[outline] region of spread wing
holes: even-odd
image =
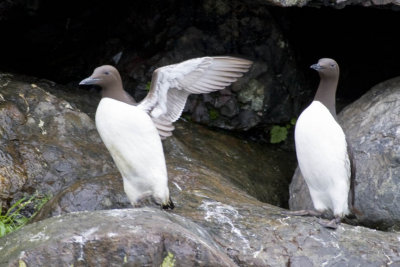
[[[196,94],[207,93],[223,89],[231,84],[248,71],[252,64],[252,61],[234,57],[202,57],[188,60],[180,63],[159,68],[154,71],[149,92],[145,99],[137,106],[144,110],[150,115],[158,130],[162,139],[171,135],[174,128],[172,124],[180,117],[185,105],[187,98],[190,94]]]

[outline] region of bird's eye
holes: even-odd
[[[107,71],[103,73],[106,75],[108,75],[111,74]]]
[[[329,65],[333,68],[335,67],[335,64],[333,64]]]

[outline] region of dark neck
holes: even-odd
[[[336,118],[336,109],[335,105],[336,91],[338,82],[338,78],[328,77],[330,78],[325,77],[321,77],[321,78],[318,89],[314,98],[314,100],[319,101],[326,106],[332,115]]]
[[[118,85],[120,86],[115,86],[112,88],[103,88],[101,91],[102,98],[106,97],[114,99],[131,105],[136,105],[136,101],[122,88],[122,85]]]

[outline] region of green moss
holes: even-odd
[[[218,118],[219,116],[219,115],[218,111],[214,109],[210,109],[209,112],[209,118],[212,120],[214,120]]]
[[[168,252],[168,254],[164,259],[160,267],[173,267],[175,266],[175,262],[174,255],[170,252]]]
[[[288,123],[284,126],[275,125],[271,128],[270,133],[270,141],[272,144],[276,144],[286,140],[288,135],[289,130],[295,125],[297,120],[296,118],[292,118],[289,123]]]
[[[276,125],[274,126],[273,126],[270,132],[270,142],[273,144],[279,143],[286,140],[287,138],[288,132],[288,128]]]

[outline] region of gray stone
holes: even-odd
[[[0,74],[0,152],[0,206],[6,207],[7,200],[20,197],[27,192],[31,193],[36,190],[40,193],[54,195],[66,187],[80,180],[116,172],[113,162],[96,131],[94,123],[89,116],[75,108],[68,102],[54,96],[42,88],[51,87],[48,83],[38,83],[37,79],[8,74]]]
[[[381,229],[400,229],[400,179],[400,162],[399,158],[400,152],[400,117],[400,78],[395,78],[376,85],[362,97],[347,107],[339,115],[339,120],[353,148],[356,164],[355,208],[361,212],[357,217],[358,223],[371,227]],[[291,209],[300,209],[312,207],[311,199],[304,181],[301,176],[299,171],[296,171],[290,189],[290,197],[289,204]]]
[[[130,210],[119,210],[71,213],[64,216],[59,216],[26,226],[24,230],[9,235],[5,238],[0,239],[0,266],[19,266],[24,263],[28,266],[159,266],[168,259],[175,264],[166,266],[236,266],[226,254],[221,251],[207,232],[199,226],[180,216],[152,209],[132,209]]]
[[[306,4],[310,6],[318,6],[316,7],[327,6],[337,8],[343,8],[347,6],[351,6],[358,5],[366,7],[375,7],[380,8],[384,7],[391,8],[395,10],[398,10],[398,5],[400,5],[400,1],[398,0],[331,0],[333,1],[315,0],[317,1],[309,0],[304,1],[302,0],[296,0],[292,1],[286,1],[293,5],[297,5],[297,6]]]
[[[32,221],[39,221],[51,217],[66,213],[81,211],[107,210],[110,209],[118,209],[132,207],[123,189],[122,178],[119,173],[116,173],[87,179],[79,180],[58,193],[48,201],[35,217]]]

